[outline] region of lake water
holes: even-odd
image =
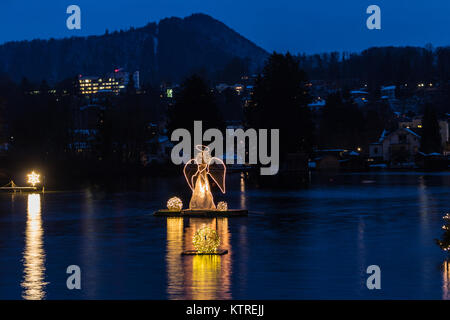
[[[120,192],[91,188],[74,192],[47,192],[43,194],[0,194],[0,299],[315,299],[450,299],[450,261],[432,240],[441,236],[442,216],[450,210],[450,173],[378,173],[361,174],[313,175],[310,188],[297,190],[273,190],[252,188],[238,175],[230,175],[226,196],[215,193],[216,202],[227,199],[230,208],[246,207],[250,212],[249,217],[208,219],[196,218],[165,218],[152,216],[153,211],[164,207],[169,196],[180,195],[187,204],[190,196],[182,179],[157,179],[145,182],[134,191]],[[180,256],[183,250],[191,249],[194,231],[205,224],[215,228],[221,237],[221,248],[228,249],[229,254],[222,256]],[[81,269],[81,290],[68,290],[66,286],[66,267],[77,264]],[[366,286],[366,267],[377,264],[381,269],[381,290],[368,290]]]

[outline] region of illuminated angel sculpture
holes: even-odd
[[[190,202],[189,207],[192,210],[216,210],[216,209],[210,187],[209,176],[224,194],[225,192],[225,180],[226,168],[224,162],[220,159],[216,157],[211,157],[209,146],[197,145],[195,150],[199,151],[195,158],[188,161],[184,168],[184,174],[189,186],[193,192]]]

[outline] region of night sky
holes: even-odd
[[[304,1],[300,0],[227,0],[223,1],[209,0],[129,0],[125,1],[101,0],[76,0],[72,1],[58,0],[0,0],[0,43],[13,40],[30,40],[36,38],[65,37],[75,35],[103,34],[107,28],[111,31],[142,26],[149,22],[172,16],[184,17],[193,13],[206,13],[223,22],[258,45],[269,51],[283,51],[314,53],[334,50],[343,51],[358,51],[371,46],[400,45],[412,45],[423,46],[430,42],[435,46],[450,45],[450,0],[347,0],[343,1],[329,0]],[[66,27],[66,7],[72,4],[80,5],[82,13],[82,31],[69,31]],[[365,22],[368,16],[365,12],[367,7],[372,4],[380,5],[382,13],[382,30],[367,30]]]

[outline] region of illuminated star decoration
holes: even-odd
[[[40,175],[35,173],[36,172],[32,171],[33,172],[27,175],[28,177],[28,183],[32,185],[33,187],[37,184],[40,183]]]

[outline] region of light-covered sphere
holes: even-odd
[[[167,208],[171,211],[181,211],[183,207],[183,204],[181,199],[177,197],[171,197],[167,202]]]
[[[215,253],[220,244],[220,238],[217,232],[209,227],[205,226],[196,231],[193,238],[193,245],[195,249],[196,249],[198,253]]]
[[[217,205],[217,210],[220,211],[227,211],[228,209],[228,207],[227,202],[223,201],[220,201]]]

